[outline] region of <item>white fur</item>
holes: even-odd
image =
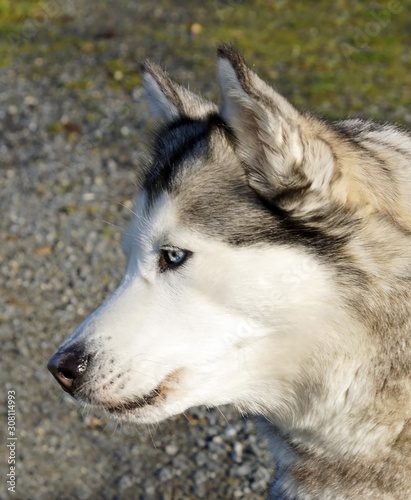
[[[311,357],[319,344],[335,345],[332,325],[320,325],[318,318],[328,319],[327,311],[336,308],[333,304],[334,292],[327,275],[311,256],[294,248],[264,246],[236,248],[206,238],[180,225],[171,200],[164,194],[152,210],[152,218],[143,217],[144,196],[136,205],[137,213],[125,238],[124,245],[128,253],[128,267],[120,287],[87,321],[69,342],[86,336],[89,342],[97,341],[101,348],[99,363],[107,368],[110,359],[114,359],[113,380],[121,373],[124,386],[121,390],[117,384],[104,388],[98,371],[91,381],[94,403],[120,405],[124,401],[144,396],[157,387],[172,373],[178,371],[178,378],[170,384],[167,396],[161,403],[128,412],[118,417],[138,422],[155,422],[199,404],[216,405],[233,402],[244,411],[285,414],[293,404],[291,385],[299,375],[302,360]],[[192,251],[193,255],[182,269],[160,273],[157,265],[160,246],[169,244]],[[328,338],[324,338],[324,331],[328,331]]]
[[[151,110],[154,116],[159,118],[163,117],[168,120],[176,119],[179,115],[178,109],[165,95],[157,82],[151,74],[145,71],[143,74],[144,83],[146,91],[150,96],[150,99],[149,99]]]

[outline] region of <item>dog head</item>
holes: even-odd
[[[362,345],[361,330],[357,326],[355,339],[349,326],[355,321],[342,297],[341,282],[347,286],[360,276],[357,267],[348,265],[347,243],[362,224],[360,215],[377,199],[343,168],[344,160],[358,153],[348,148],[341,131],[310,115],[303,114],[253,72],[231,46],[220,47],[218,65],[222,102],[220,108],[175,83],[165,72],[151,62],[142,63],[142,73],[152,109],[163,121],[154,141],[152,156],[137,195],[133,219],[123,241],[129,264],[119,288],[63,343],[48,365],[64,389],[82,401],[102,407],[120,419],[138,422],[155,422],[200,404],[211,406],[232,403],[244,411],[276,414],[286,420],[307,402],[306,387],[318,388],[326,381],[328,368],[336,371],[335,356]]]

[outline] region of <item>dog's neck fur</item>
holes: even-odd
[[[374,499],[402,499],[411,497],[411,469],[409,459],[411,452],[411,406],[406,402],[411,400],[411,393],[405,389],[406,384],[395,383],[375,391],[367,381],[367,373],[353,364],[351,373],[346,373],[346,392],[340,395],[328,393],[328,397],[321,397],[311,402],[310,409],[304,413],[293,415],[293,421],[284,425],[275,415],[269,416],[259,425],[269,440],[270,449],[276,461],[275,473],[268,498],[285,500]],[[350,400],[358,399],[359,391],[364,394],[362,407],[354,406]],[[315,390],[310,387],[310,394],[315,394]],[[356,395],[350,395],[350,390],[355,391]],[[404,410],[398,413],[398,406]]]
[[[370,455],[361,457],[357,455],[336,455],[308,440],[304,437],[297,437],[284,436],[276,429],[270,441],[272,451],[276,460],[276,471],[269,492],[269,499],[293,500],[360,499],[366,498],[379,499],[396,499],[400,500],[410,497],[411,491],[406,485],[411,472],[404,464],[404,444],[409,448],[411,437],[411,423],[407,421],[401,431],[397,431],[397,438],[390,445],[388,438],[384,451],[376,458]],[[393,494],[399,484],[398,497]],[[362,439],[360,434],[357,439]]]

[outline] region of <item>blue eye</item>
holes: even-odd
[[[192,253],[192,252],[175,247],[164,247],[160,250],[159,263],[160,272],[164,272],[168,270],[174,269],[182,265]]]

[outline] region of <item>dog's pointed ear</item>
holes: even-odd
[[[250,186],[264,198],[284,209],[293,209],[301,197],[294,196],[302,191],[326,191],[334,168],[334,159],[330,148],[327,143],[315,134],[308,119],[304,116],[283,97],[256,75],[246,64],[234,47],[224,44],[218,48],[218,69],[222,100],[220,114],[233,131],[236,137],[238,153],[245,167]]]
[[[217,112],[217,106],[173,81],[169,75],[157,65],[149,60],[141,62],[140,66],[145,89],[147,93],[151,110],[156,117],[171,121],[183,116],[194,119],[200,119],[204,118],[211,112]]]

